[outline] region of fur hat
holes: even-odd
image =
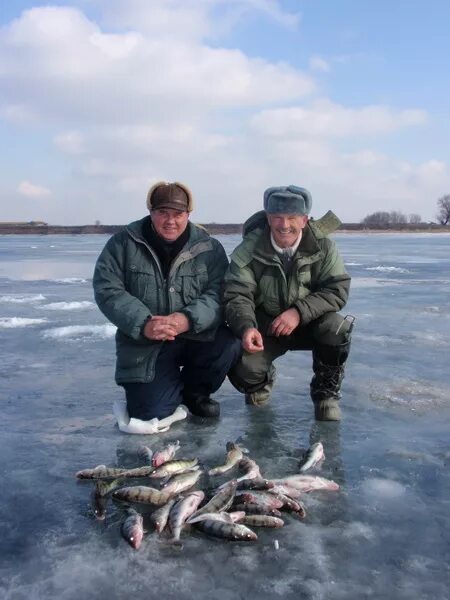
[[[193,203],[192,194],[188,187],[178,182],[171,183],[160,181],[153,185],[148,192],[146,202],[148,210],[151,210],[161,208],[168,208],[176,210],[191,212],[193,209]]]
[[[264,210],[270,214],[279,213],[301,215],[308,215],[312,206],[312,198],[310,193],[304,188],[292,185],[287,186],[273,187],[267,189],[264,193]]]

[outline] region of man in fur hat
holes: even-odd
[[[226,276],[224,292],[226,319],[232,330],[242,340],[243,356],[228,376],[234,386],[245,395],[247,404],[261,405],[269,401],[275,377],[274,360],[290,350],[312,350],[314,374],[309,386],[317,420],[338,421],[341,417],[339,404],[341,383],[344,375],[344,366],[349,353],[352,322],[337,313],[345,306],[351,282],[335,243],[327,235],[341,224],[331,212],[318,221],[308,220],[312,202],[310,193],[304,188],[291,185],[266,189],[264,196],[264,210],[255,214],[245,223],[242,243],[234,250]]]
[[[124,387],[129,417],[143,421],[168,418],[182,402],[193,414],[205,417],[217,417],[221,406],[210,397],[222,384],[230,367],[235,363],[241,351],[239,342],[223,324],[220,295],[228,262],[223,246],[202,228],[190,222],[189,217],[193,207],[192,195],[188,187],[180,183],[159,182],[150,189],[147,196],[149,215],[128,225],[124,230],[111,237],[97,260],[93,282],[96,302],[103,313],[117,328],[116,339],[116,383]]]

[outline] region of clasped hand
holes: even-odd
[[[189,330],[190,326],[189,319],[183,313],[175,312],[166,316],[154,315],[146,323],[142,334],[149,339],[160,341],[173,341],[176,337],[176,336]]]

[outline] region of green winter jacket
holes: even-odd
[[[244,225],[244,238],[240,245],[233,251],[225,279],[224,295],[226,320],[235,334],[240,337],[247,328],[258,328],[263,334],[267,334],[273,319],[288,308],[296,307],[300,314],[302,327],[328,312],[337,312],[346,304],[350,285],[350,280],[335,244],[327,235],[339,225],[339,220],[330,212],[318,221],[310,221],[304,229],[300,244],[293,258],[293,262],[289,277],[285,274],[280,257],[274,250],[270,240],[270,233],[264,210],[252,216]]]
[[[96,302],[104,315],[117,327],[116,340],[116,353],[117,357],[115,379],[118,384],[130,382],[148,382],[154,379],[156,359],[163,344],[168,342],[150,340],[142,335],[142,329],[147,319],[153,315],[165,315],[175,312],[182,312],[190,319],[191,329],[180,336],[201,341],[213,339],[218,325],[223,321],[220,300],[224,275],[228,262],[224,249],[218,241],[210,237],[204,229],[189,223],[189,239],[172,264],[166,280],[163,276],[158,258],[143,236],[142,229],[143,219],[130,224],[122,231],[112,236],[105,246],[96,263],[93,281]]]

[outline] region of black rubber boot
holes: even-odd
[[[216,401],[212,399],[206,394],[184,393],[183,396],[184,400],[183,402],[192,414],[196,416],[212,418],[220,416],[220,404]]]
[[[310,387],[311,397],[313,401],[315,410],[315,419],[319,421],[339,421],[341,417],[339,402],[341,396],[340,391],[341,384],[344,377],[344,371],[345,365],[350,349],[350,342],[336,346],[330,346],[318,345],[313,350],[313,367],[314,375],[311,381]]]

